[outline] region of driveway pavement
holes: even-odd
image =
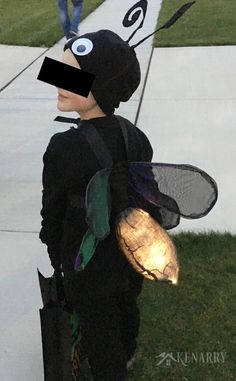
[[[2,90],[21,73],[26,70],[28,66],[42,54],[48,49],[44,48],[21,46],[14,46],[4,45],[0,44],[0,53],[1,51],[0,60],[1,75],[0,78],[0,90]]]
[[[183,164],[190,164],[199,167],[208,173],[216,180],[219,190],[219,198],[214,208],[206,217],[195,220],[182,219],[181,225],[172,232],[178,232],[182,230],[191,230],[195,232],[212,230],[221,232],[228,231],[236,234],[236,221],[234,215],[236,208],[236,200],[234,196],[236,189],[236,173],[235,169],[236,157],[236,151],[235,147],[236,133],[235,125],[236,117],[236,46],[219,46],[212,47],[159,48],[154,50],[146,87],[138,121],[138,126],[146,131],[151,140],[155,142],[155,150],[154,161]]]

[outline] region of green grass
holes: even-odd
[[[49,47],[56,43],[59,39],[63,37],[63,34],[59,20],[58,13],[57,0],[20,0],[22,1],[14,0],[8,1],[0,0],[0,42],[1,44]],[[84,0],[84,6],[82,18],[83,19],[105,0]],[[71,1],[68,1],[70,13],[72,9]]]
[[[157,34],[154,41],[154,47],[195,46],[220,45],[236,45],[236,0],[197,0],[195,4],[188,10],[182,18],[178,20],[176,24],[169,29],[164,30]],[[162,6],[158,21],[158,26],[160,26],[171,17],[174,12],[182,5],[188,1],[181,0],[163,0]]]
[[[178,250],[180,265],[180,277],[178,286],[158,285],[151,281],[145,281],[143,291],[140,298],[141,316],[141,326],[139,340],[139,347],[133,369],[129,374],[129,381],[157,381],[161,380],[170,381],[224,381],[235,380],[236,370],[236,265],[236,237],[229,234],[200,234],[182,233],[173,237]],[[159,359],[155,358],[163,352],[172,353],[175,358],[178,352],[191,352],[198,353],[215,352],[226,352],[226,358],[224,363],[190,363],[186,367],[177,362],[172,362],[169,367],[165,363],[157,366]]]

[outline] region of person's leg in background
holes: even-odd
[[[74,9],[73,14],[73,19],[71,23],[71,31],[77,33],[78,31],[78,26],[80,22],[83,6],[83,0],[72,0],[73,5]]]
[[[59,17],[61,22],[62,27],[64,34],[64,36],[68,39],[74,36],[71,35],[71,26],[68,10],[67,0],[58,0]]]

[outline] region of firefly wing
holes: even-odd
[[[111,208],[110,194],[109,181],[109,177],[111,172],[111,168],[106,168],[97,172],[92,178],[89,183],[87,187],[86,194],[86,220],[91,231],[98,239],[104,239],[110,232],[109,220],[110,216]]]
[[[139,200],[141,195],[141,206],[139,202],[139,207],[142,207],[142,200],[148,203],[149,207],[158,208],[162,218],[162,226],[169,229],[178,225],[180,216],[192,219],[200,218],[208,214],[217,201],[218,193],[216,182],[207,173],[200,169],[191,165],[177,164],[135,162],[130,164],[130,168],[131,180],[130,184],[133,191],[133,197]]]
[[[129,196],[131,206],[143,209],[150,213],[165,229],[171,229],[179,224],[181,216],[185,218],[194,219],[200,218],[208,214],[215,204],[218,196],[218,191],[216,183],[212,177],[202,170],[191,165],[141,162],[133,162],[129,164],[130,179]],[[86,203],[87,222],[91,230],[97,238],[103,239],[109,232],[109,220],[111,208],[110,192],[109,187],[109,176],[112,169],[103,169],[94,175],[87,188]]]

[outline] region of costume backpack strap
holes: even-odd
[[[125,123],[123,118],[121,116],[117,115],[116,114],[116,119],[117,119],[120,125],[121,129],[125,144],[126,150],[127,160],[130,161],[131,161],[131,152],[129,148],[129,140],[128,136],[127,127]]]
[[[89,144],[91,149],[95,155],[99,163],[102,168],[108,168],[113,166],[113,162],[112,157],[104,141],[91,122],[86,128],[81,128],[81,131]]]
[[[99,233],[108,235],[110,231],[109,221],[110,207],[107,202],[109,188],[108,187],[108,176],[105,176],[105,180],[100,175],[101,171],[98,171],[98,184],[99,192],[95,192],[91,194],[92,199],[91,220],[94,221],[94,213],[99,215]],[[108,168],[109,172],[113,166],[113,162],[112,157],[104,141],[91,122],[86,128],[81,128],[81,132],[87,141],[92,151],[95,155],[100,165],[103,169]],[[78,253],[75,261],[74,268],[77,271],[83,271],[93,256],[99,241],[99,239],[89,227],[84,236]],[[89,199],[90,194],[86,191],[86,198]],[[86,212],[88,219],[88,209]],[[102,215],[100,214],[102,209]],[[96,177],[96,175],[92,178]]]
[[[137,148],[137,144],[142,155],[143,151],[143,145],[142,140],[138,133],[138,131],[135,127],[135,126],[130,123],[132,128],[132,134],[128,134],[128,128],[129,128],[122,117],[118,115],[116,115],[116,117],[119,122],[124,140],[126,148],[126,150],[127,158],[128,162],[137,161],[137,153],[138,155]],[[142,160],[145,161],[143,157],[142,158]]]
[[[91,122],[89,125],[88,125],[84,128],[80,128],[81,133],[82,133],[88,143],[90,147],[90,148],[95,155],[98,161],[101,168],[109,168],[113,166],[113,161],[110,153],[104,141]],[[70,197],[70,204],[74,207],[81,208],[85,209],[85,197],[83,196],[75,195]]]

